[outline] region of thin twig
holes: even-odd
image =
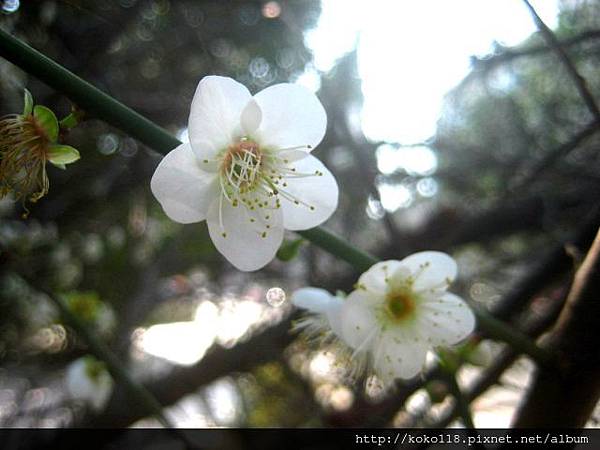
[[[513,182],[509,189],[509,194],[522,191],[537,179],[539,175],[552,165],[559,159],[564,157],[577,148],[588,139],[600,131],[599,122],[596,118],[585,126],[582,130],[577,133],[568,141],[552,150],[542,159],[532,164],[530,168],[526,170],[525,175],[520,179]]]
[[[501,52],[495,54],[491,56],[477,57],[473,57],[472,64],[475,70],[475,74],[486,72],[501,64],[508,63],[516,59],[544,54],[552,50],[545,44],[543,45],[535,45],[517,49],[507,48],[502,48]],[[570,38],[558,41],[560,48],[569,48],[588,41],[596,40],[600,38],[600,30],[588,30]]]
[[[600,110],[587,85],[585,78],[579,74],[575,66],[558,40],[550,28],[546,25],[528,0],[523,0],[530,12],[538,28],[547,44],[554,51],[572,79],[579,93],[589,110],[595,118],[596,125],[600,124]]]

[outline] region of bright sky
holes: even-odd
[[[358,63],[364,101],[362,111],[350,120],[358,124],[368,139],[408,145],[422,143],[434,135],[445,95],[469,73],[471,55],[482,56],[491,53],[495,42],[508,46],[517,45],[537,30],[528,11],[521,0],[322,0],[322,13],[315,29],[307,32],[305,39],[314,56],[314,63],[297,81],[316,91],[319,87],[319,73],[327,73],[339,58],[358,45]],[[429,176],[435,172],[437,161],[435,153],[425,146],[402,147],[383,145],[377,149],[378,170],[386,176],[400,169],[411,175]],[[399,184],[378,183],[381,204],[374,203],[366,210],[371,218],[381,218],[383,209],[392,212],[399,208],[410,206],[415,196],[432,197],[437,191],[437,182],[432,178],[422,178],[415,189]],[[559,0],[531,0],[538,13],[550,28],[556,27]]]
[[[335,60],[351,49],[358,40],[359,71],[362,81],[364,104],[361,118],[363,131],[371,139],[407,144],[421,142],[433,135],[444,95],[462,80],[469,70],[470,55],[484,55],[490,51],[494,40],[508,46],[518,44],[536,30],[528,11],[520,0],[322,0],[322,14],[316,28],[307,33],[305,40],[314,53],[314,66],[318,71],[326,72],[334,65]],[[559,0],[538,0],[532,2],[541,16],[551,28],[555,26]],[[311,82],[310,72],[303,81]]]

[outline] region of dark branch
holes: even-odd
[[[566,303],[555,327],[546,341],[546,346],[557,353],[561,359],[561,363],[555,368],[539,368],[531,389],[520,408],[515,424],[518,427],[583,427],[591,414],[600,396],[600,348],[598,344],[599,331],[597,321],[600,316],[600,233],[599,231],[583,263],[576,274]]]
[[[184,396],[221,377],[232,373],[248,371],[262,363],[274,360],[279,358],[284,348],[292,341],[293,337],[290,333],[290,319],[283,321],[275,326],[268,328],[230,349],[215,348],[193,366],[174,369],[169,373],[156,380],[146,383],[145,387],[153,394],[156,399],[164,405],[173,404]],[[90,419],[86,426],[95,427],[125,427],[146,416],[147,412],[138,404],[124,401],[125,393],[122,389],[116,389],[104,412],[99,416]]]

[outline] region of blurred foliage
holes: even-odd
[[[428,143],[439,161],[436,173],[418,174],[401,168],[390,173],[378,171],[376,153],[383,143],[368,141],[349,118],[362,103],[355,51],[341,58],[330,73],[322,74],[319,95],[328,112],[328,133],[316,153],[334,173],[340,185],[340,208],[327,225],[355,244],[385,258],[398,258],[425,247],[453,252],[459,258],[462,294],[484,304],[494,303],[537,258],[540,252],[572,233],[600,199],[599,136],[592,135],[528,180],[528,175],[588,125],[591,118],[569,79],[551,51],[528,52],[543,43],[535,34],[518,48],[524,54],[515,58],[502,46],[484,58],[474,58],[470,75],[449,95],[435,136]],[[0,200],[0,361],[2,386],[22,392],[61,376],[65,363],[80,356],[83,350],[68,328],[56,322],[56,310],[27,283],[34,282],[55,292],[70,293],[72,307],[87,317],[100,303],[115,314],[116,322],[103,335],[124,360],[130,359],[132,331],[155,323],[192,320],[199,286],[217,303],[249,282],[216,254],[204,225],[181,226],[168,220],[149,191],[149,180],[160,156],[90,116],[85,121],[70,132],[66,141],[80,150],[83,159],[64,172],[49,166],[50,194],[34,207],[27,222],[20,219],[18,206]],[[312,58],[303,41],[303,32],[315,25],[321,9],[318,0],[282,0],[265,9],[268,2],[235,0],[124,0],[107,2],[46,0],[22,3],[18,12],[1,17],[0,25],[175,134],[184,133],[191,100],[199,78],[210,73],[231,76],[255,91],[273,83],[294,80]],[[315,387],[277,360],[236,379],[245,412],[238,424],[253,426],[290,426],[328,424],[323,412],[309,400]],[[314,247],[290,240],[289,262],[277,261],[251,279],[270,288],[273,279],[290,286],[310,284],[349,291],[357,274]],[[0,59],[0,116],[20,109],[25,85],[39,102],[66,116],[72,108],[67,99]],[[600,5],[596,2],[564,1],[557,36],[564,40],[579,38],[584,32],[600,31]],[[600,37],[593,35],[567,48],[595,96],[600,99]],[[411,194],[408,202],[394,211],[383,209],[380,196],[381,185],[403,186]],[[357,388],[357,407],[336,423],[366,424],[371,405]],[[0,416],[0,425],[42,423],[48,416],[46,410],[25,423],[21,415]],[[76,411],[56,424],[78,422],[82,411]],[[13,385],[5,378],[33,380]],[[397,152],[405,151],[399,143],[387,143]],[[199,271],[206,276],[198,282],[190,282]],[[48,409],[63,407],[59,400]]]
[[[241,379],[240,387],[244,401],[244,409],[247,415],[245,425],[252,427],[292,427],[305,426],[306,417],[310,417],[312,403],[306,399],[306,393],[294,378],[290,379],[289,375],[284,367],[279,363],[274,362],[258,367],[251,376]]]

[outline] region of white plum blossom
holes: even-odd
[[[337,207],[339,187],[329,170],[309,152],[323,140],[327,123],[325,111],[318,98],[304,87],[294,84],[279,84],[271,86],[252,96],[246,87],[230,78],[209,75],[200,81],[192,102],[188,126],[190,141],[179,146],[166,155],[156,169],[151,182],[151,190],[169,217],[176,222],[191,223],[206,220],[210,236],[218,251],[240,270],[250,271],[259,269],[272,260],[283,239],[284,230],[302,230],[314,227],[328,219]]]
[[[474,329],[475,321],[474,314],[461,298],[446,291],[457,275],[457,264],[448,254],[428,251],[414,254],[400,261],[393,260],[377,263],[360,277],[356,289],[348,296],[341,313],[343,339],[356,353],[365,352],[369,354],[375,372],[385,384],[389,384],[396,378],[409,379],[418,374],[425,365],[427,352],[434,347],[453,345],[467,337]]]
[[[354,291],[338,306],[325,298],[326,291],[312,293],[312,288],[301,289],[300,301],[294,301],[294,305],[310,310],[317,315],[310,324],[314,330],[327,325],[323,318],[327,317],[331,331],[342,342],[352,350],[352,358],[359,367],[366,367],[365,360],[385,386],[390,386],[396,378],[409,379],[420,373],[424,366],[428,352],[438,347],[451,346],[466,338],[474,330],[475,320],[473,312],[461,298],[446,290],[457,275],[457,265],[449,255],[439,252],[427,251],[414,254],[400,261],[392,260],[375,264],[360,277]]]
[[[67,369],[66,376],[66,386],[68,391],[72,398],[82,401],[89,405],[94,411],[98,412],[102,410],[109,399],[112,392],[114,383],[112,378],[106,369],[104,363],[90,356],[86,356],[73,361]]]

